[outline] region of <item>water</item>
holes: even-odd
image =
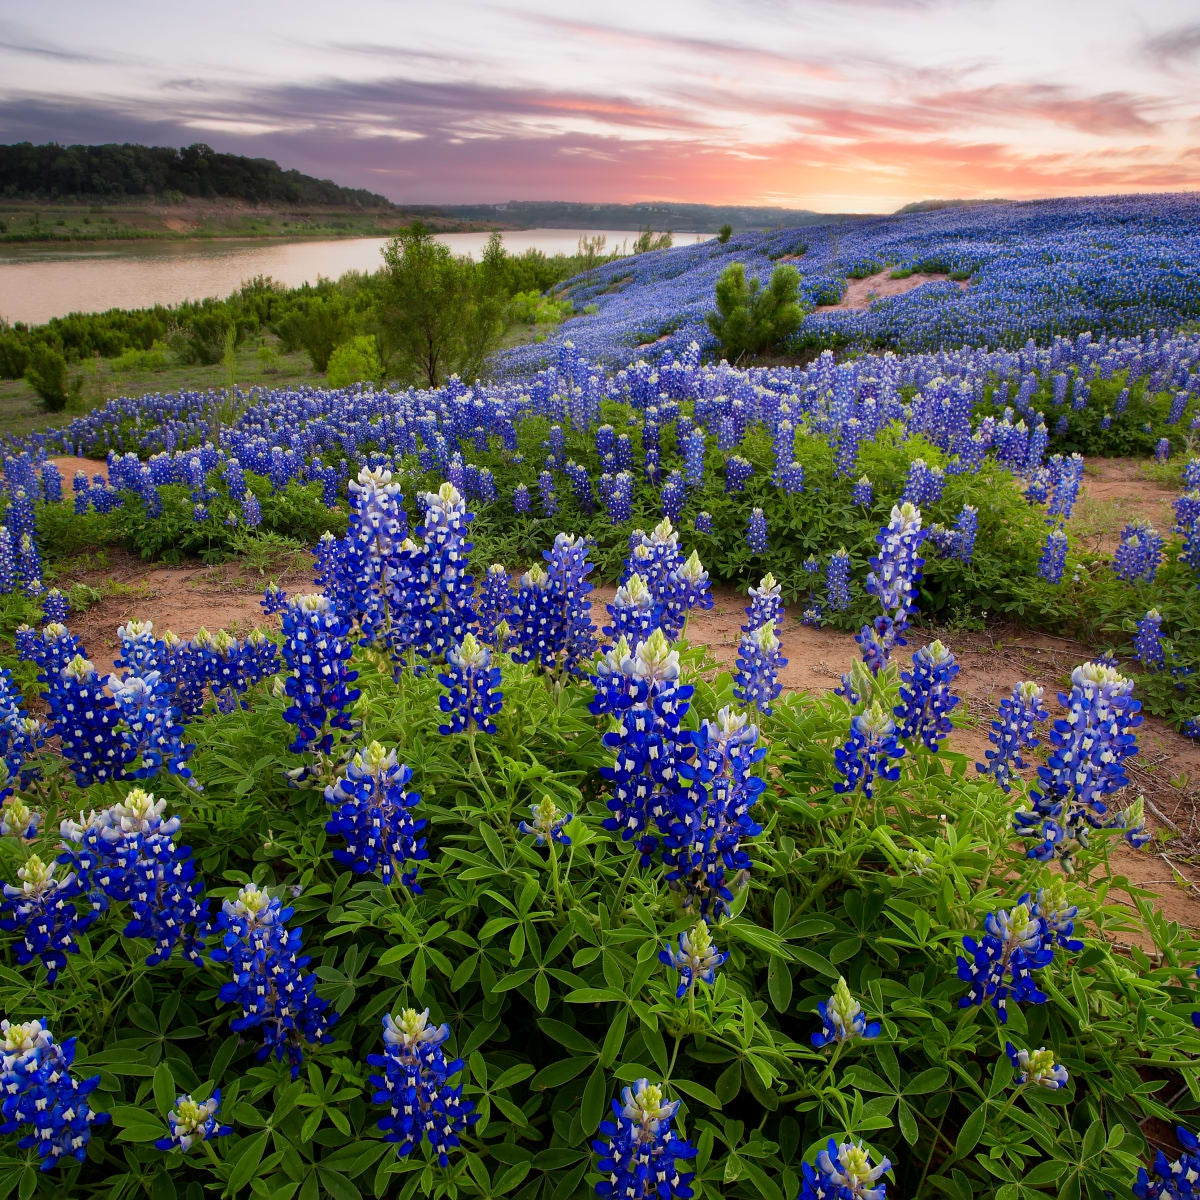
[[[0,318],[36,324],[72,312],[94,312],[112,308],[135,308],[229,295],[245,281],[261,274],[291,287],[323,277],[336,278],[348,270],[373,271],[381,266],[382,237],[293,242],[266,241],[146,242],[77,247],[40,244],[0,246]],[[637,231],[535,229],[503,232],[505,249],[514,254],[533,247],[547,254],[576,253],[580,236],[604,234],[609,252],[637,239]],[[479,255],[487,241],[487,232],[438,235],[457,254]],[[675,245],[689,244],[713,235],[689,233],[675,235]]]

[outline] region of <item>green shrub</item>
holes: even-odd
[[[66,407],[72,393],[68,377],[67,363],[61,351],[46,343],[36,343],[31,350],[25,374],[26,379],[37,395],[44,410],[50,412],[60,412]]]
[[[723,245],[727,243],[732,236],[733,230],[732,226],[727,223],[721,226],[717,235],[717,241]]]
[[[333,388],[344,388],[360,382],[379,384],[382,379],[382,368],[374,335],[356,335],[349,341],[341,344],[330,354],[326,374],[329,386]]]
[[[708,327],[721,344],[723,356],[733,363],[778,346],[801,325],[804,311],[798,299],[800,277],[795,268],[787,264],[775,267],[767,288],[761,288],[757,276],[746,281],[744,265],[738,263],[728,266],[718,279],[715,290],[717,310],[707,316]]]

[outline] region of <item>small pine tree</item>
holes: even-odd
[[[776,267],[766,288],[761,288],[758,278],[746,279],[743,264],[735,263],[722,272],[715,286],[716,311],[707,315],[707,326],[721,344],[724,355],[730,362],[737,362],[747,356],[753,356],[780,345],[799,327],[806,310],[798,300],[799,274],[790,264]]]
[[[718,232],[717,239],[720,244],[727,244],[731,237],[733,232],[732,224],[724,223],[720,228]]]

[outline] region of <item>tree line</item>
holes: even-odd
[[[274,160],[219,153],[202,143],[180,148],[122,144],[84,145],[35,144],[27,142],[0,146],[0,196],[7,198],[118,200],[185,197],[237,200],[252,203],[306,204],[366,208],[393,208],[387,198],[363,189],[351,189],[292,170],[283,170]]]

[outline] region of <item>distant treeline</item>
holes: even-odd
[[[733,232],[828,223],[840,220],[839,215],[792,208],[736,205],[713,205],[667,202],[642,202],[629,204],[540,201],[513,201],[503,204],[445,205],[434,207],[409,206],[412,211],[424,215],[440,214],[466,220],[529,227],[581,229],[629,229],[649,227],[677,232],[714,232],[727,223]]]
[[[292,170],[284,170],[273,160],[220,153],[201,143],[178,149],[130,144],[76,145],[23,143],[0,146],[0,196],[7,199],[84,200],[181,199],[185,198],[230,199],[253,203],[304,204],[366,208],[394,207],[385,197],[362,189],[351,189]]]

